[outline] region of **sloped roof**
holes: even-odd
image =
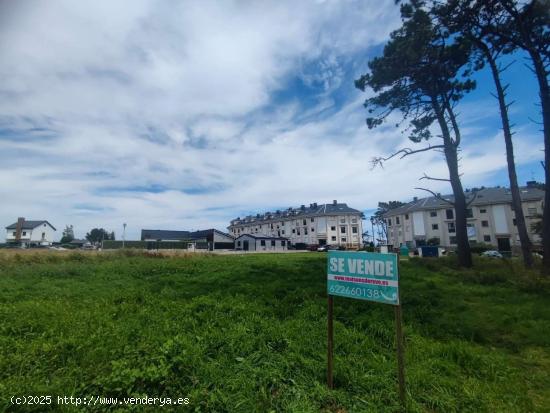
[[[157,230],[141,229],[141,240],[148,239],[158,239],[179,240],[187,240],[191,239],[189,231],[162,230]]]
[[[274,212],[266,212],[262,214],[252,215],[232,220],[230,226],[244,224],[248,224],[254,222],[266,222],[292,218],[300,218],[312,216],[351,214],[362,214],[361,211],[351,208],[345,203],[320,204],[314,203],[307,206],[304,205],[296,208],[291,207],[284,210],[278,210]]]
[[[57,229],[46,220],[24,220],[23,223],[22,229],[29,230],[31,230],[45,223],[49,225],[55,232],[56,230]],[[15,223],[10,225],[6,227],[5,228],[5,229],[10,230],[15,230],[17,227],[17,222]]]
[[[258,236],[250,234],[243,234],[238,237],[234,240],[237,240],[243,237],[250,237],[255,239],[266,240],[288,240],[288,238],[282,237],[278,237],[262,236]]]
[[[408,203],[398,208],[393,209],[384,214],[384,217],[388,217],[410,213],[417,211],[424,210],[439,209],[447,207],[452,209],[451,205],[432,195],[431,197],[423,198]],[[497,187],[491,188],[484,188],[477,191],[476,199],[469,206],[480,206],[493,204],[512,203],[511,191],[507,188]],[[526,187],[520,187],[520,194],[522,201],[534,201],[544,199],[544,190],[534,187]],[[475,193],[470,191],[465,193],[467,202],[471,200]],[[454,195],[442,195],[442,197],[450,202],[454,202]]]

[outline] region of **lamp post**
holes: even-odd
[[[374,226],[374,221],[375,221],[373,216],[371,216],[370,220],[371,224],[371,228],[373,241],[373,246],[375,245],[375,241]]]
[[[125,248],[125,232],[127,224],[125,223],[123,223],[123,234],[122,239],[123,237],[122,242],[122,248]]]

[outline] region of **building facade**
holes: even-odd
[[[348,248],[359,248],[362,244],[362,226],[363,212],[349,207],[344,203],[339,203],[335,200],[330,204],[323,204],[311,203],[308,208],[304,205],[298,208],[289,208],[285,210],[279,210],[232,220],[228,229],[229,233],[236,238],[244,234],[259,236],[287,238],[292,245],[336,245]]]
[[[429,197],[421,199],[415,199],[411,202],[384,214],[387,230],[388,243],[396,247],[403,245],[414,247],[429,244],[452,248],[456,246],[455,212],[451,204],[435,197]],[[519,238],[511,203],[511,193],[508,188],[484,188],[466,193],[469,204],[467,211],[468,237],[472,246],[478,243],[489,244],[503,251],[509,251],[520,246]],[[533,229],[541,218],[543,210],[544,191],[534,182],[528,182],[527,186],[520,189],[523,210],[530,239],[534,245],[540,244],[540,238]],[[453,196],[448,195],[441,198],[453,202]]]
[[[203,242],[208,244],[208,250],[228,249],[232,249],[234,244],[234,237],[221,231],[215,229],[211,229],[196,231],[159,230],[141,229],[141,241],[182,241]]]
[[[250,234],[244,234],[235,239],[235,250],[250,251],[266,251],[275,252],[286,251],[288,247],[288,241],[286,238],[278,237],[274,237],[258,236]]]
[[[12,244],[17,244],[24,247],[37,246],[47,246],[53,243],[56,230],[47,220],[25,220],[25,218],[18,218],[17,222],[6,227],[6,242]]]

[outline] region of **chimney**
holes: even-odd
[[[16,234],[15,239],[17,242],[21,240],[22,231],[25,220],[25,218],[23,217],[19,217],[16,224]]]
[[[414,202],[417,202],[418,201],[418,197],[415,196],[413,199]]]
[[[317,208],[318,205],[316,201],[313,205],[315,209],[316,208]]]
[[[333,205],[337,205],[337,200],[333,200]]]

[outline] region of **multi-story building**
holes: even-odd
[[[321,204],[313,203],[308,206],[302,205],[298,208],[289,208],[285,210],[279,210],[232,220],[228,229],[230,234],[236,237],[247,234],[287,238],[291,244],[320,245],[336,245],[348,248],[359,248],[362,243],[362,226],[363,212],[349,207],[344,203],[339,203],[335,200],[330,204]]]
[[[451,247],[456,246],[455,225],[455,212],[452,205],[436,197],[428,197],[414,200],[398,208],[388,211],[384,216],[387,227],[388,243],[396,247],[403,245],[414,247],[429,244]],[[475,191],[470,191],[466,193],[469,204],[467,211],[468,236],[471,244],[479,243],[490,244],[503,251],[509,251],[520,246],[515,217],[511,204],[511,193],[508,188],[485,188]],[[540,238],[534,231],[537,221],[540,221],[543,209],[544,192],[536,182],[530,181],[527,186],[520,188],[523,209],[530,238],[534,244],[540,244]],[[455,199],[451,194],[441,197],[451,202]]]

